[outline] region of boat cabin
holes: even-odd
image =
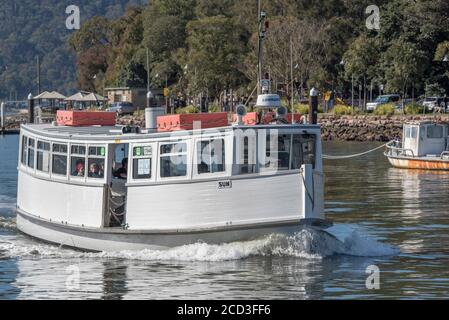
[[[427,156],[432,157],[440,157],[441,154],[449,149],[449,143],[448,139],[449,133],[448,128],[448,124],[444,123],[438,123],[427,121],[429,122],[414,122],[405,124],[403,130],[403,151],[406,155],[416,157],[423,157]]]
[[[316,125],[274,124],[252,126],[240,125],[203,129],[142,133],[129,131],[120,126],[60,126],[52,124],[22,125],[20,141],[18,206],[19,212],[28,213],[42,219],[60,224],[90,228],[123,228],[127,230],[179,230],[192,228],[197,229],[224,226],[299,220],[309,218],[323,218],[323,202],[320,128]]]

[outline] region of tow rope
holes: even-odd
[[[365,155],[376,151],[387,146],[391,141],[387,143],[375,148],[361,153],[349,155],[340,155],[342,156],[336,155],[323,155],[322,158],[324,159],[333,160],[348,159],[353,158],[360,157]]]

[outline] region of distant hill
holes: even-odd
[[[41,60],[41,90],[56,90],[68,95],[77,89],[75,62],[75,53],[68,47],[67,40],[74,31],[66,29],[65,22],[67,18],[66,7],[75,3],[80,9],[81,23],[97,15],[113,18],[117,18],[123,14],[127,6],[147,5],[148,0],[79,0],[75,1],[71,0],[3,0],[0,6],[0,100],[14,98],[22,99],[27,96],[29,92],[36,94],[37,88],[36,56],[39,55]]]

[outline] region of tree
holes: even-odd
[[[236,2],[236,0],[196,0],[196,7],[195,12],[197,17],[202,18],[207,17],[218,16],[220,15],[229,17],[233,15],[231,8]]]
[[[292,41],[293,55],[293,66],[295,66],[294,76],[298,81],[301,89],[307,81],[312,85],[324,82],[323,77],[325,74],[321,62],[325,59],[328,42],[328,38],[324,31],[324,25],[322,22],[307,20],[301,20],[292,16],[279,17],[272,20],[265,39],[264,66],[264,70],[269,73],[275,84],[282,84],[285,93],[290,102],[291,93],[291,82],[292,84],[291,73],[290,50],[290,41]],[[257,75],[257,58],[256,54],[258,34],[254,32],[251,42],[252,46],[249,57],[246,61],[246,73],[249,78],[256,81]]]
[[[188,53],[187,51],[188,77],[189,81],[194,92],[199,93],[208,90],[210,96],[218,97],[220,92],[225,88],[236,88],[244,82],[245,78],[241,71],[242,69],[242,63],[241,58],[244,52],[244,45],[241,41],[240,35],[242,30],[240,26],[231,19],[223,16],[214,16],[192,21],[187,26],[188,38],[187,36]]]
[[[426,59],[426,53],[418,49],[417,45],[401,39],[393,44],[385,53],[382,58],[382,64],[385,71],[386,88],[392,92],[400,92],[405,99],[408,86],[412,85],[413,86],[422,81],[424,63]]]
[[[363,85],[363,101],[366,102],[366,91],[367,83],[380,82],[381,74],[381,70],[379,66],[380,55],[378,43],[376,39],[363,34],[354,40],[350,45],[343,58],[346,79],[353,79]]]

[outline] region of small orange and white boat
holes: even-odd
[[[449,123],[426,121],[424,122],[411,122],[404,124],[403,135],[402,142],[398,141],[393,141],[387,144],[387,148],[385,155],[393,166],[397,168],[412,169],[437,170],[449,170]]]

